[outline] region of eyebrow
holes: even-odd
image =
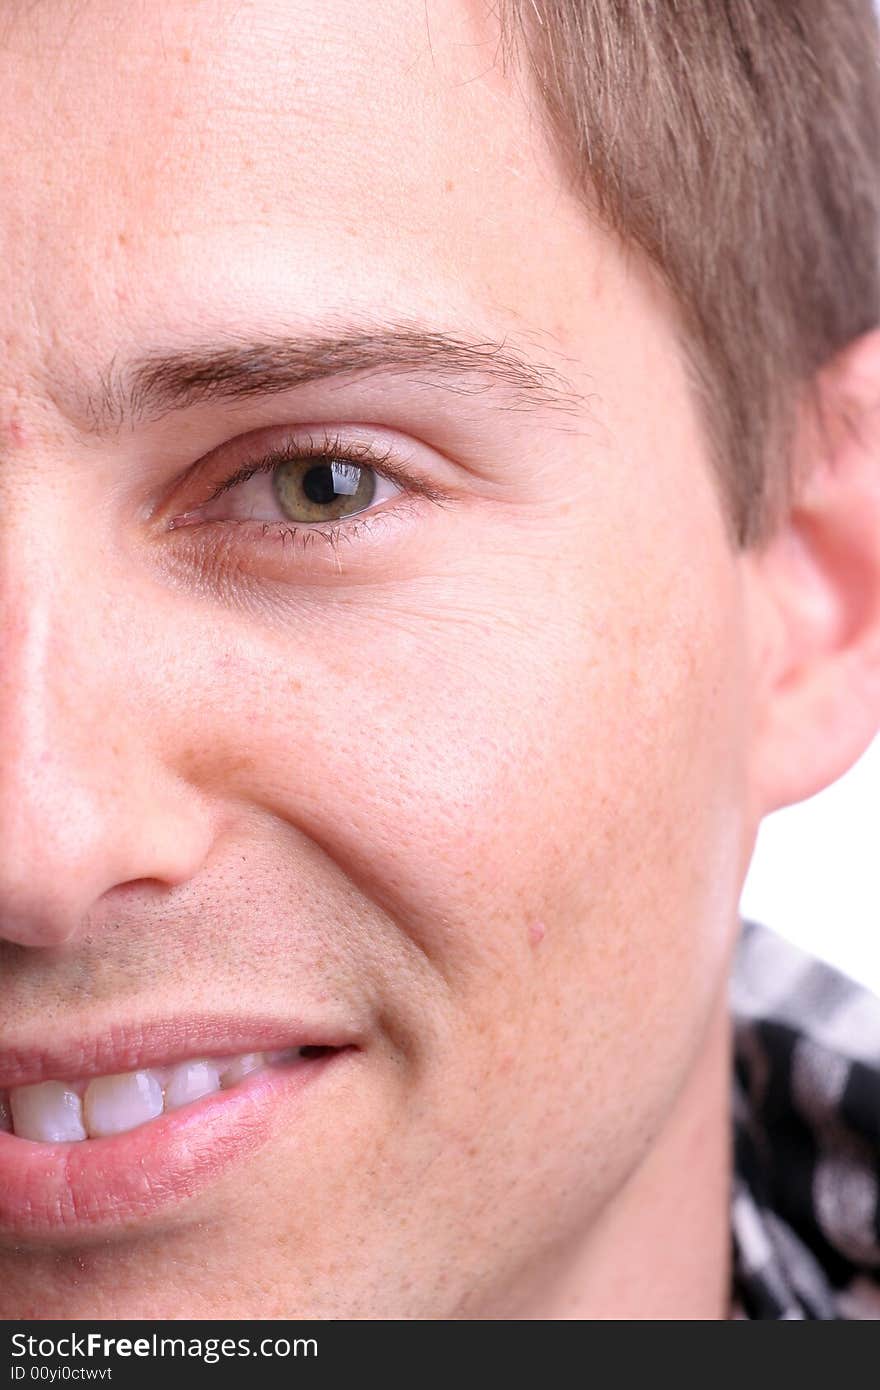
[[[305,335],[277,334],[251,338],[229,333],[219,340],[166,353],[148,353],[120,370],[115,357],[96,388],[85,393],[84,415],[93,434],[109,434],[129,425],[153,422],[169,413],[216,401],[237,401],[280,393],[323,380],[375,374],[425,374],[434,379],[421,382],[463,394],[487,394],[492,402],[514,411],[580,413],[587,403],[558,368],[529,356],[504,337],[497,342],[406,324],[393,324]]]

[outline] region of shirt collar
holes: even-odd
[[[730,997],[734,1028],[734,1065],[732,1103],[734,1169],[731,1194],[732,1282],[730,1312],[731,1318],[814,1319],[880,1319],[880,999],[839,971],[794,946],[762,924],[743,919],[731,978]]]

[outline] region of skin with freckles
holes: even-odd
[[[762,814],[820,788],[853,762],[880,722],[875,561],[864,538],[880,504],[855,441],[842,436],[835,480],[815,484],[810,524],[758,557],[733,550],[677,340],[677,310],[646,267],[591,222],[565,187],[521,78],[500,71],[494,22],[466,0],[420,5],[301,0],[157,0],[131,21],[116,0],[34,5],[11,0],[0,23],[0,166],[15,171],[0,208],[0,747],[2,1048],[106,1034],[125,1023],[226,1013],[341,1019],[361,1049],[278,1115],[267,1143],[198,1194],[143,1222],[59,1241],[0,1238],[2,1317],[726,1318],[729,1297],[726,983],[741,887]],[[525,402],[509,382],[425,363],[340,373],[252,396],[204,398],[99,424],[101,402],[122,395],[131,363],[254,339],[299,341],[389,323],[500,346],[541,368],[547,399]],[[323,436],[369,449],[437,496],[398,481],[334,543],[260,533],[285,519],[265,473],[207,500],[248,458]],[[875,390],[877,347],[869,343],[839,379],[858,401]]]

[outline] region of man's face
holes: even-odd
[[[1,1088],[24,1076],[11,1053],[33,1052],[26,1078],[87,1079],[190,1058],[333,1043],[338,1053],[270,1072],[118,1137],[80,1141],[61,1181],[52,1145],[28,1151],[1,1219],[6,1317],[39,1306],[47,1316],[449,1316],[517,1312],[656,1144],[717,1014],[740,887],[756,829],[747,759],[748,688],[739,564],[729,545],[668,302],[639,267],[588,221],[558,172],[522,72],[502,74],[497,34],[479,4],[274,0],[37,5],[5,4],[0,61],[0,502],[2,561],[0,962],[3,1000]],[[313,457],[255,475],[207,501],[242,468],[294,444]],[[211,381],[253,342],[244,372],[263,392],[211,390]],[[181,354],[188,360],[141,378],[129,411],[110,412],[140,363]],[[326,456],[350,462],[328,506]],[[285,385],[283,363],[323,368]],[[157,394],[190,374],[182,399]],[[196,357],[224,353],[199,377]]]

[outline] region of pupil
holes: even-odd
[[[334,500],[336,495],[332,465],[323,464],[312,468],[305,474],[302,483],[303,490],[309,501],[316,503],[326,503]]]

